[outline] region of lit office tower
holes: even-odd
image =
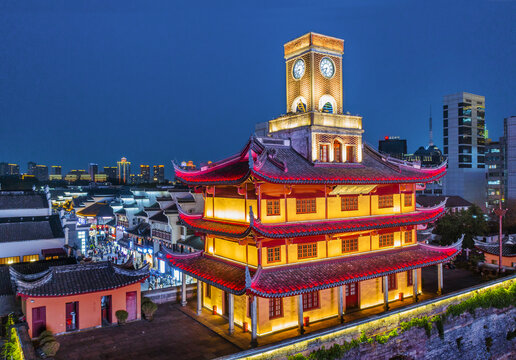
[[[516,201],[516,116],[512,116],[504,119],[505,159],[505,198],[506,202],[505,207],[511,209],[515,209]],[[515,219],[516,217],[515,211],[514,210],[507,213],[511,219]]]
[[[501,137],[498,141],[490,141],[492,140],[487,138],[485,155],[486,173],[487,182],[486,197],[487,195],[486,204],[487,208],[491,210],[498,207],[500,199],[504,199],[505,183],[504,173],[505,163],[505,138]]]
[[[130,172],[130,167],[131,163],[124,157],[120,158],[122,160],[117,162],[117,178],[120,184],[121,183],[126,183],[129,181],[131,170]]]
[[[149,183],[150,181],[150,166],[148,165],[140,165],[140,169],[141,181],[145,183]]]
[[[90,163],[89,166],[88,171],[92,181],[95,181],[95,175],[99,174],[98,173],[98,164],[94,163]]]
[[[104,173],[106,176],[108,181],[115,181],[117,178],[117,167],[113,167],[115,166],[111,167],[104,167]]]
[[[444,180],[444,195],[457,195],[484,208],[486,204],[485,149],[485,97],[462,92],[456,94],[444,96],[443,101],[443,139],[444,153],[448,158],[448,170]]]
[[[154,165],[153,168],[153,181],[159,183],[163,183],[165,182],[164,169],[164,165]]]
[[[32,162],[28,162],[27,169],[27,174],[30,175],[35,175],[36,163],[31,161]]]
[[[62,167],[57,165],[53,165],[52,168],[52,175],[62,175]]]
[[[34,171],[33,175],[40,181],[45,181],[49,180],[49,176],[48,167],[45,165],[36,165]]]
[[[8,166],[8,175],[19,175],[20,173],[19,166],[20,165],[16,164],[9,163]]]

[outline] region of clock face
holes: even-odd
[[[295,63],[293,67],[293,76],[295,79],[299,79],[304,75],[305,69],[305,63],[302,59],[298,59]]]
[[[326,57],[324,57],[320,62],[320,70],[324,77],[329,78],[333,77],[333,76],[335,72],[335,67],[333,62],[330,58]]]

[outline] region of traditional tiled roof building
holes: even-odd
[[[22,308],[27,318],[30,337],[36,337],[44,329],[59,333],[110,324],[116,320],[114,315],[117,310],[126,310],[129,314],[129,320],[135,320],[140,318],[140,292],[141,284],[149,275],[148,266],[136,270],[130,266],[120,265],[115,265],[110,262],[97,262],[92,263],[52,266],[39,273],[24,274],[14,267],[10,268],[11,276],[15,281],[17,295],[22,297]]]
[[[251,324],[253,343],[261,335],[295,326],[304,332],[303,323],[339,316],[354,308],[364,308],[389,302],[407,296],[416,296],[421,290],[421,268],[450,260],[458,253],[456,248],[438,248],[416,243],[416,227],[437,220],[444,212],[444,203],[428,208],[416,208],[415,193],[418,184],[435,181],[446,173],[446,164],[431,168],[422,168],[414,164],[386,158],[362,142],[362,117],[342,114],[342,66],[343,40],[310,33],[284,45],[287,71],[287,114],[259,126],[262,137],[253,136],[239,153],[226,159],[192,171],[176,167],[176,178],[204,195],[204,213],[194,214],[180,211],[180,221],[204,237],[204,251],[180,254],[163,249],[161,255],[172,265],[205,285],[202,291],[202,303],[204,307],[228,316],[232,332],[234,322],[240,325]]]

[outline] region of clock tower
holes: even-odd
[[[256,126],[256,135],[265,137],[286,140],[296,151],[315,164],[331,163],[350,164],[356,165],[362,161],[362,117],[343,113],[342,58],[344,50],[344,40],[315,33],[308,33],[285,44],[284,51],[286,66],[286,114]]]
[[[342,57],[344,50],[344,40],[310,32],[285,44],[284,51],[286,66],[286,87],[287,113],[294,112],[309,112],[314,111],[338,114],[342,114],[343,110],[342,77]]]

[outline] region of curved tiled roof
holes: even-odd
[[[253,279],[249,292],[265,297],[284,297],[339,286],[350,283],[371,279],[390,274],[428,266],[446,261],[457,255],[459,250],[453,248],[433,249],[419,245],[341,258],[294,265],[290,266],[287,265],[273,268],[262,268]]]
[[[484,243],[475,241],[475,247],[481,251],[489,254],[499,256],[499,243]],[[516,257],[516,244],[511,243],[507,243],[503,242],[502,245],[502,257]]]
[[[358,218],[339,219],[275,224],[264,224],[254,219],[250,224],[225,222],[221,221],[205,219],[200,215],[191,215],[180,213],[180,220],[187,226],[196,231],[236,238],[243,238],[247,236],[252,232],[270,238],[297,237],[330,234],[389,228],[422,224],[428,223],[436,220],[444,214],[444,208],[441,206],[429,209],[419,209],[415,212],[392,215],[370,216]]]
[[[458,246],[442,248],[419,244],[410,246],[351,256],[271,267],[254,269],[249,269],[237,264],[228,262],[201,252],[182,254],[172,253],[167,250],[162,254],[164,259],[168,260],[172,266],[195,278],[228,292],[238,295],[248,292],[263,297],[284,297],[333,287],[388,275],[394,273],[420,268],[447,261],[451,259],[459,253]]]
[[[73,295],[108,290],[130,285],[134,283],[142,281],[149,276],[148,265],[138,270],[131,270],[115,265],[110,262],[98,262],[93,263],[69,265],[52,267],[48,270],[42,273],[40,277],[33,281],[16,280],[16,283],[19,295],[30,297],[49,297]]]
[[[48,216],[27,217],[5,218],[0,218],[0,243],[8,242],[36,240],[45,239],[64,238],[64,232],[58,215],[52,215]]]
[[[446,174],[446,163],[434,168],[421,168],[411,163],[403,162],[396,162],[378,153],[368,145],[364,143],[361,163],[313,163],[309,161],[289,146],[273,144],[263,144],[257,139],[253,137],[239,154],[200,170],[188,171],[175,166],[175,177],[188,185],[240,184],[252,175],[259,179],[272,183],[293,184],[385,184],[433,182]],[[249,153],[254,155],[249,159]]]
[[[161,249],[163,259],[169,261],[171,265],[197,279],[236,295],[240,295],[244,294],[246,290],[245,283],[245,267],[218,259],[208,255],[201,251],[197,252],[180,254],[171,252],[165,248]]]

